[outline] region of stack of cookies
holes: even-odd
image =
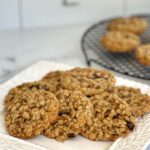
[[[134,17],[131,17],[127,18],[120,18],[114,19],[108,23],[106,29],[108,32],[102,37],[101,38],[101,44],[109,51],[115,53],[123,53],[132,52],[134,49],[135,51],[135,57],[139,63],[143,64],[144,65],[150,66],[150,44],[142,44],[140,37],[141,34],[145,32],[148,26],[148,24],[146,20],[142,18]]]
[[[10,135],[23,139],[35,137],[41,134],[47,137],[55,139],[61,142],[79,135],[91,140],[98,141],[113,141],[120,137],[128,135],[135,128],[136,118],[141,116],[150,111],[150,98],[147,94],[142,94],[140,90],[128,87],[120,86],[115,86],[116,79],[115,79],[114,75],[107,71],[88,68],[75,68],[71,70],[50,72],[39,81],[22,84],[10,90],[5,98],[5,123],[6,129]]]

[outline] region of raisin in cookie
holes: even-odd
[[[101,43],[108,51],[116,53],[124,53],[129,52],[133,50],[138,46],[139,46],[141,42],[140,43],[140,38],[132,33],[125,32],[115,31],[110,31],[104,35],[101,39]]]
[[[150,111],[150,96],[149,96],[146,94],[142,94],[140,90],[141,89],[131,88],[133,87],[117,86],[119,87],[115,87],[114,91],[116,95],[117,94],[122,100],[124,100],[128,103],[132,110],[135,114],[137,117],[142,116],[146,113]]]
[[[8,94],[5,98],[5,121],[6,129],[10,135],[20,138],[30,138],[38,135],[42,133],[44,129],[48,128],[51,122],[53,122],[57,117],[59,105],[58,101],[55,95],[48,91],[47,90],[48,87],[44,86],[40,83],[35,82],[33,83],[26,83],[19,86],[10,90]]]
[[[138,62],[144,65],[149,66],[150,66],[150,44],[146,44],[148,45],[142,45],[138,47],[137,48],[135,51],[135,56]]]
[[[87,97],[86,97],[81,93],[77,91],[73,91],[75,92],[64,90],[62,90],[58,92],[57,91],[56,95],[59,101],[60,107],[59,112],[59,116],[57,120],[51,125],[50,125],[48,129],[44,130],[43,134],[48,137],[53,138],[59,141],[63,141],[67,139],[75,136],[78,135],[81,130],[82,127],[88,122],[89,122],[93,114],[93,108],[91,103]]]
[[[90,98],[91,101],[93,105],[94,111],[94,116],[90,123],[83,127],[81,132],[80,134],[86,138],[96,141],[100,140],[107,141],[111,141],[115,140],[120,137],[126,135],[134,129],[135,123],[135,118],[128,104],[124,101],[120,99],[117,95],[108,93],[107,92],[103,92],[103,93],[96,95]]]
[[[141,34],[147,29],[148,25],[147,21],[144,19],[136,17],[131,17],[127,18],[118,18],[113,20],[109,23],[108,24],[106,28],[108,28],[106,29],[110,31],[114,31],[118,30],[116,31],[130,32],[138,35]]]

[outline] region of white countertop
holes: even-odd
[[[91,24],[84,24],[82,25],[71,26],[61,27],[46,28],[32,29],[28,29],[20,31],[21,30],[0,31],[0,81],[1,83],[8,79],[15,74],[32,64],[40,60],[47,60],[61,63],[76,66],[86,66],[86,62],[82,52],[81,50],[80,43],[81,37],[84,32],[90,25]],[[131,78],[131,79],[150,84],[150,81],[139,80],[134,78]],[[130,78],[131,77],[125,76],[126,78]],[[96,64],[95,67],[97,67]],[[100,68],[99,65],[98,68]],[[119,75],[121,74],[116,74]]]
[[[1,31],[0,34],[0,82],[5,81],[3,80],[7,79],[7,75],[11,76],[12,74],[21,70],[37,61],[46,59],[46,60],[58,62],[71,65],[80,66],[85,66],[85,60],[80,47],[80,40],[81,36],[85,30],[89,25],[79,25],[81,26],[64,27],[48,28],[34,29],[30,29],[19,31],[20,30],[6,31]]]

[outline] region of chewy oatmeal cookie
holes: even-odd
[[[49,83],[52,88],[54,92],[56,92],[61,89],[73,90],[77,90],[83,88],[101,88],[105,89],[114,87],[115,82],[115,78],[110,72],[103,70],[99,70],[88,68],[75,68],[75,69],[59,72],[61,71],[52,72],[48,73],[42,80],[43,81]]]
[[[150,111],[150,96],[149,96],[146,94],[142,94],[140,90],[141,89],[131,88],[133,87],[117,86],[119,87],[115,87],[114,90],[115,94],[117,94],[121,99],[126,101],[128,103],[132,110],[135,114],[138,117],[142,116],[146,113]]]
[[[58,91],[60,87],[59,82],[60,84],[60,77],[63,75],[65,75],[65,71],[54,71],[47,73],[41,80],[42,82],[46,82],[49,86],[51,91],[55,93],[56,92]]]
[[[101,43],[108,51],[116,53],[124,53],[129,52],[133,50],[138,46],[141,44],[140,38],[136,35],[135,35],[132,33],[125,32],[115,31],[110,31],[104,35],[101,39]]]
[[[40,80],[43,82],[48,84],[50,88],[50,90],[54,93],[55,93],[63,88],[61,86],[60,84],[60,80],[61,80],[65,77],[69,75],[67,72],[69,71],[53,71],[48,73]]]
[[[91,103],[87,97],[86,97],[81,93],[77,91],[71,92],[73,91],[62,90],[58,92],[57,91],[56,95],[59,101],[60,106],[58,119],[52,124],[50,125],[48,129],[44,130],[43,134],[48,137],[53,138],[61,142],[67,139],[75,136],[78,135],[81,129],[85,124],[89,122],[92,117],[93,113],[93,108]]]
[[[100,140],[105,141],[111,141],[115,140],[120,137],[126,135],[134,129],[135,123],[135,118],[129,106],[126,102],[121,100],[117,95],[108,93],[107,92],[103,92],[103,93],[96,95],[90,98],[91,101],[93,105],[94,111],[94,116],[90,123],[83,127],[81,132],[80,134],[86,138],[96,141]]]
[[[109,23],[108,24],[106,28],[108,28],[106,29],[110,31],[114,31],[118,30],[116,31],[130,32],[138,35],[143,33],[147,28],[148,27],[148,23],[147,23],[146,19],[135,17],[130,17],[128,18],[120,18],[114,19]]]
[[[81,76],[74,77],[70,76],[66,76],[66,77],[61,78],[60,83],[60,85],[62,89],[73,90],[78,90],[84,88],[91,89],[93,88],[98,89],[100,88],[105,89],[109,88],[108,83],[105,79],[94,79],[96,80],[85,78],[87,77],[79,77]]]
[[[90,68],[81,68],[77,67],[68,71],[74,76],[80,76],[90,78],[90,79],[103,78],[106,80],[111,79],[114,81],[114,77],[111,72],[105,70],[101,70]]]
[[[94,88],[80,88],[80,90],[79,88],[80,92],[82,92],[85,96],[89,98],[95,95],[99,94],[103,92],[106,92],[106,90],[101,88],[96,88],[98,89]],[[111,89],[112,91],[112,88]],[[109,89],[109,91],[110,91],[110,90]]]
[[[135,51],[135,56],[138,62],[144,65],[149,66],[150,66],[150,44],[146,44],[148,45],[142,45],[138,47],[137,48]]]
[[[19,85],[16,87],[10,90],[9,93],[10,93],[17,94],[15,93],[19,94],[24,92],[25,91],[38,91],[36,90],[50,91],[50,87],[49,84],[48,84],[44,82],[38,81],[33,81],[35,82],[30,82],[24,83],[20,85]]]
[[[20,138],[30,138],[38,135],[42,133],[43,130],[49,127],[50,123],[54,121],[57,117],[59,104],[57,99],[55,95],[48,91],[47,92],[47,87],[42,84],[37,82],[32,82],[34,83],[26,83],[16,87],[16,88],[11,89],[8,94],[5,98],[5,121],[6,129],[10,135]]]
[[[75,68],[69,71],[70,72],[72,76],[76,78],[77,76],[77,79],[80,83],[81,84],[80,88],[92,88],[97,87],[95,88],[109,89],[113,87],[114,87],[116,80],[114,76],[111,72],[104,70],[100,70],[89,68]],[[83,78],[83,83],[82,81]]]

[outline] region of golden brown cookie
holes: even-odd
[[[36,91],[37,90],[50,91],[50,87],[49,84],[48,84],[45,82],[37,81],[33,81],[35,82],[30,82],[24,83],[20,85],[19,85],[16,87],[12,89],[10,89],[10,94],[12,90],[13,93],[15,93],[15,92],[19,94],[19,93],[23,93],[25,91]]]
[[[116,31],[130,32],[134,34],[138,34],[137,35],[141,34],[147,29],[148,25],[147,21],[146,20],[146,19],[135,17],[130,17],[128,18],[120,18],[114,19],[109,23],[108,24],[106,28],[108,28],[106,29],[110,31],[114,31],[118,30]]]
[[[99,70],[87,68],[75,68],[75,69],[59,72],[61,71],[51,72],[47,74],[47,75],[43,77],[42,81],[49,83],[49,84],[52,88],[51,87],[52,91],[56,92],[61,89],[73,90],[77,90],[83,88],[101,88],[105,89],[114,87],[115,82],[115,78],[110,72],[103,70]]]
[[[60,83],[60,79],[68,75],[68,72],[67,74],[68,71],[53,71],[48,73],[40,80],[43,82],[48,84],[50,88],[51,91],[55,93],[61,89]]]
[[[79,89],[81,93],[82,92],[85,96],[89,98],[95,95],[99,94],[103,92],[106,92],[106,90],[102,88],[81,88]],[[111,89],[112,91],[112,88]]]
[[[124,100],[128,103],[132,110],[135,114],[138,117],[143,116],[145,113],[150,112],[150,96],[149,96],[146,94],[142,94],[140,90],[141,89],[131,88],[133,87],[117,86],[119,87],[115,87],[114,91],[116,95],[117,94],[122,100]]]
[[[136,48],[135,52],[135,56],[138,62],[141,64],[148,66],[150,66],[150,44],[146,44],[148,45],[142,45]]]
[[[122,136],[125,136],[133,130],[135,126],[135,118],[128,104],[124,101],[120,99],[117,95],[108,93],[107,92],[103,92],[90,98],[91,101],[93,105],[94,111],[94,116],[90,123],[84,126],[80,134],[86,138],[96,141],[100,140],[105,141],[112,141]]]
[[[59,104],[57,99],[55,95],[48,91],[46,85],[39,82],[35,82],[31,83],[26,83],[16,87],[16,88],[11,89],[5,98],[5,121],[6,129],[10,135],[20,138],[31,138],[38,135],[42,133],[44,129],[48,128],[51,122],[53,122],[57,117]]]
[[[109,89],[113,87],[114,87],[116,80],[114,76],[111,72],[105,70],[101,70],[89,68],[75,68],[69,71],[74,78],[78,77],[77,78],[81,84],[80,88],[88,88],[92,87],[92,88],[96,87],[104,89]],[[89,86],[88,83],[84,83],[85,79],[86,81],[88,78]],[[94,84],[94,86],[93,86],[90,84]],[[83,82],[82,84],[82,80],[83,78]]]
[[[104,35],[101,39],[101,43],[108,51],[116,53],[124,53],[129,52],[133,50],[138,46],[139,46],[141,42],[139,37],[135,35],[132,33],[125,32],[115,31],[110,31]]]
[[[58,92],[57,91],[56,95],[59,101],[60,107],[59,112],[59,116],[58,118],[48,129],[44,130],[43,134],[48,137],[53,138],[59,141],[63,141],[67,139],[75,136],[79,134],[81,130],[82,127],[91,120],[93,113],[93,108],[91,103],[88,98],[81,93],[82,92],[74,91],[74,92],[72,91],[62,90]]]

